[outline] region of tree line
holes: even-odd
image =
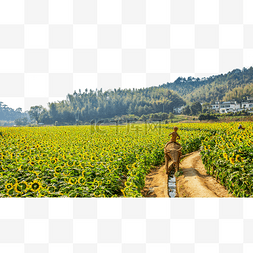
[[[30,117],[39,123],[50,124],[57,122],[60,124],[68,122],[69,123],[80,122],[88,122],[94,119],[102,119],[118,117],[125,115],[133,114],[139,117],[143,115],[162,112],[168,113],[173,111],[174,108],[183,106],[187,103],[176,93],[165,88],[151,87],[152,88],[140,89],[116,89],[103,92],[102,89],[94,91],[86,89],[82,94],[81,89],[77,94],[76,90],[73,94],[68,94],[66,100],[49,103],[49,110],[41,106],[34,106],[30,108],[29,113]]]
[[[18,108],[15,110],[7,106],[7,105],[0,101],[0,120],[3,121],[14,121],[14,120],[19,118],[26,117],[28,116],[26,112],[24,113],[22,113],[22,108]]]

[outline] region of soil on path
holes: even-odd
[[[217,197],[234,197],[228,193],[224,186],[220,185],[213,177],[207,174],[201,159],[200,152],[198,151],[192,153],[181,161],[180,169],[184,174],[177,178],[177,197],[192,197],[194,198],[201,197],[205,198],[210,197],[214,198]],[[168,197],[168,176],[165,171],[165,166],[163,166],[154,168],[146,177],[145,186],[142,192],[144,197]]]
[[[165,169],[165,165],[164,165],[160,167],[158,166],[152,169],[150,173],[146,176],[145,185],[144,190],[143,188],[142,195],[145,197],[160,197],[164,198],[165,197],[169,197],[168,194],[168,176],[166,173]]]
[[[229,194],[225,187],[219,184],[212,176],[207,174],[204,166],[201,159],[200,153],[198,150],[182,160],[180,168],[184,174],[177,178],[177,193],[179,197],[201,197],[205,198],[210,197],[214,198],[217,197],[233,197],[232,194]]]

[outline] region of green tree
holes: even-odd
[[[28,112],[29,115],[31,119],[33,119],[38,122],[39,122],[39,117],[43,110],[43,107],[41,106],[32,106]]]
[[[171,119],[175,118],[174,114],[171,112],[170,111],[168,118]]]
[[[196,102],[192,104],[190,108],[192,115],[196,115],[201,112],[202,112],[202,107],[200,103],[198,102]]]
[[[26,117],[22,117],[24,118],[15,119],[15,121],[14,121],[16,125],[20,126],[24,126],[28,124],[28,118]]]
[[[182,114],[185,115],[190,115],[191,114],[191,110],[189,105],[188,105],[182,109]]]
[[[58,119],[58,114],[57,107],[56,103],[48,103],[49,109],[49,113],[50,117],[54,119],[54,120],[57,119]]]
[[[48,111],[44,108],[43,109],[43,110],[40,115],[39,118],[39,122],[46,124],[48,124],[52,123],[52,120],[50,116]]]

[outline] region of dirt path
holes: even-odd
[[[224,186],[220,185],[214,178],[206,173],[204,166],[201,159],[200,152],[198,151],[194,152],[182,160],[180,165],[180,169],[183,173],[183,175],[177,178],[177,193],[178,197],[205,197],[203,198],[212,197],[212,198],[219,197],[234,197],[228,193]],[[142,193],[144,197],[168,197],[168,177],[165,172],[165,166],[163,165],[152,170],[146,177],[145,186]]]
[[[213,197],[211,198],[218,197],[234,197],[228,193],[224,186],[220,185],[213,177],[207,174],[201,159],[200,152],[198,151],[182,160],[180,168],[183,172],[183,175],[177,178],[177,192],[180,197]]]
[[[165,197],[169,197],[168,194],[168,176],[165,171],[165,167],[164,165],[160,167],[158,166],[151,170],[151,171],[146,177],[145,186],[142,192],[143,196],[146,197],[160,197],[164,198]]]

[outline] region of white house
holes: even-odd
[[[180,106],[182,107],[175,108],[174,107],[173,112],[176,113],[180,114],[182,111],[182,109],[186,106]]]
[[[221,102],[220,105],[219,112],[221,113],[236,112],[239,108],[240,110],[240,104],[235,101],[229,101],[225,102]]]
[[[219,111],[220,106],[218,105],[220,104],[219,101],[216,101],[214,105],[211,105],[211,109],[216,110],[214,111]]]
[[[253,107],[253,98],[251,98],[247,96],[247,100],[241,103],[241,107],[242,109],[251,110]]]
[[[211,108],[216,111],[222,113],[235,112],[245,110],[249,110],[253,109],[253,98],[251,98],[247,97],[247,101],[241,102],[242,103],[237,103],[236,101],[218,102],[218,101],[214,103],[216,104],[211,105]]]

